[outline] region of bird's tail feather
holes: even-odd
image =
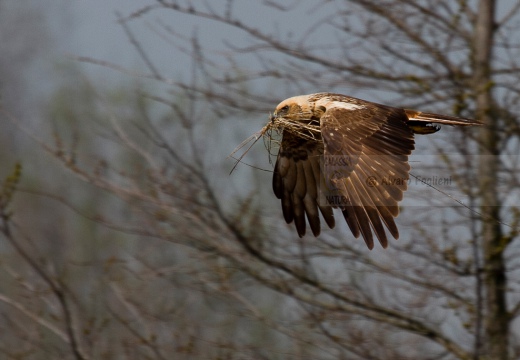
[[[483,125],[483,123],[479,121],[470,119],[444,115],[405,109],[406,115],[410,121],[414,121],[434,123],[449,125],[460,126],[474,126]]]

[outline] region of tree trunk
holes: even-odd
[[[481,128],[480,138],[481,144],[479,167],[479,184],[482,197],[481,209],[482,217],[482,233],[484,258],[483,271],[483,284],[485,293],[484,312],[485,348],[486,358],[495,359],[508,359],[508,340],[509,320],[506,304],[506,277],[504,256],[505,246],[500,225],[498,221],[500,214],[499,200],[497,192],[499,163],[498,158],[498,139],[496,119],[493,109],[491,68],[493,40],[495,29],[494,17],[496,4],[494,0],[480,0],[476,22],[474,52],[475,50],[474,76],[476,95],[476,109],[478,118],[487,125]],[[477,342],[477,358],[480,356]]]

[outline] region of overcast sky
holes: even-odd
[[[157,3],[153,0],[78,0],[74,1],[62,0],[43,0],[33,2],[47,13],[49,27],[58,45],[55,55],[57,60],[69,54],[84,56],[113,61],[125,66],[138,67],[143,65],[121,26],[117,22],[117,13],[126,16],[148,5]],[[154,31],[158,28],[155,22],[160,20],[178,32],[190,36],[196,31],[203,42],[219,47],[224,39],[229,39],[234,33],[227,27],[206,21],[202,23],[199,19],[161,9],[153,11],[137,20],[130,21],[130,28],[158,65],[166,68],[172,64],[172,58],[178,59],[171,46]],[[262,7],[254,6],[254,2],[242,2],[243,6],[237,9],[245,20],[260,22]],[[48,3],[45,7],[37,3]]]

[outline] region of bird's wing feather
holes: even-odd
[[[288,224],[294,221],[298,233],[301,238],[306,233],[306,216],[314,236],[318,236],[321,230],[319,213],[321,213],[328,226],[332,229],[335,225],[332,207],[318,204],[318,185],[322,179],[320,163],[323,152],[323,144],[316,141],[305,140],[290,132],[285,131],[283,136],[274,170],[273,181],[273,189],[275,194],[281,201],[284,218]]]
[[[414,148],[413,132],[405,125],[407,119],[404,111],[368,102],[366,107],[350,110],[340,107],[330,107],[321,118],[321,130],[324,143],[324,165],[323,170],[325,179],[330,179],[330,194],[339,193],[346,201],[341,207],[346,221],[355,237],[362,235],[369,248],[373,248],[373,232],[384,248],[388,245],[383,223],[394,238],[398,238],[399,234],[393,218],[398,215],[398,203],[407,187],[409,169],[408,156]],[[327,166],[327,164],[340,164],[348,162],[348,166]],[[350,161],[339,161],[346,156]]]

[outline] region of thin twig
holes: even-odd
[[[0,228],[0,231],[14,248],[17,252],[26,262],[47,284],[57,299],[63,312],[67,338],[73,354],[77,360],[85,360],[88,358],[82,352],[79,347],[74,330],[72,317],[67,298],[62,287],[58,284],[44,271],[42,266],[27,253],[14,237],[11,230],[11,223],[9,214],[5,213],[5,209],[1,209],[0,217],[2,224]]]

